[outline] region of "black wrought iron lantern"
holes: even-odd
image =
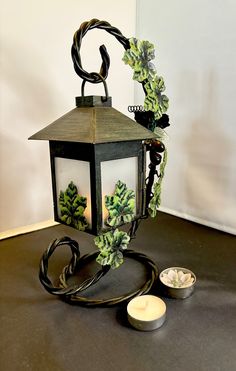
[[[164,144],[155,139],[154,127],[158,125],[158,119],[165,112],[168,98],[162,94],[164,84],[163,79],[154,74],[152,64],[148,63],[153,57],[153,45],[148,42],[139,42],[135,39],[128,41],[117,28],[111,26],[108,22],[93,19],[88,22],[84,22],[74,36],[72,48],[72,57],[76,73],[82,78],[81,96],[76,98],[76,107],[54,122],[28,139],[48,140],[50,148],[51,169],[55,220],[82,231],[90,233],[96,236],[94,240],[100,250],[80,257],[79,244],[69,237],[63,237],[52,242],[46,250],[40,262],[39,278],[46,290],[52,294],[61,296],[64,300],[90,306],[106,305],[111,306],[127,300],[137,295],[148,293],[157,278],[157,268],[154,262],[145,255],[126,248],[134,237],[140,220],[148,215],[155,216],[160,200],[160,187],[164,173],[165,157],[159,154],[165,150]],[[136,69],[135,75],[142,84],[146,95],[148,110],[138,114],[135,121],[113,108],[106,84],[110,61],[109,56],[104,45],[99,48],[103,62],[99,73],[88,73],[82,67],[80,53],[81,40],[88,30],[94,28],[103,29],[115,36],[126,50],[126,62]],[[139,261],[148,267],[147,279],[143,286],[135,291],[116,298],[101,300],[86,299],[79,293],[97,282],[111,268],[118,268],[123,263],[123,256],[128,256]],[[55,286],[48,277],[48,260],[59,245],[70,245],[72,258],[61,274],[59,286]],[[68,278],[74,274],[85,264],[94,259],[100,264],[101,268],[95,275],[87,279],[80,285],[69,285]],[[85,82],[96,83],[103,83],[105,90],[105,96],[84,96]],[[146,177],[146,151],[150,151],[149,173]],[[127,223],[131,223],[129,231],[125,232],[118,228]],[[169,123],[161,121],[160,128]],[[160,164],[160,173],[155,169]],[[159,180],[154,184],[154,177]]]
[[[49,140],[50,147],[51,167],[55,220],[87,232],[97,235],[110,227],[107,223],[108,213],[105,203],[105,197],[114,193],[117,182],[121,182],[135,193],[135,205],[132,220],[139,218],[145,213],[145,172],[146,168],[144,140],[155,138],[155,134],[145,128],[118,111],[111,107],[111,97],[88,96],[90,97],[77,97],[76,102],[77,107],[72,110],[42,130],[33,135],[30,139]],[[63,210],[63,196],[66,191],[76,196],[76,191],[79,196],[74,206],[68,203],[76,197],[66,200]],[[119,225],[125,223],[125,218],[121,218]],[[67,203],[67,215],[65,212]],[[82,210],[81,214],[78,210]]]

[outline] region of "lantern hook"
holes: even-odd
[[[105,80],[101,74],[94,72],[92,72],[91,75],[96,76],[98,76],[101,80],[104,86],[105,93],[105,97],[101,97],[102,102],[106,102],[108,99],[109,94],[108,93],[108,88]],[[81,95],[83,99],[84,97],[84,90],[85,84],[88,80],[87,79],[83,79],[83,81],[81,87]]]
[[[71,50],[71,54],[74,66],[75,71],[82,79],[87,81],[91,83],[99,83],[103,82],[102,77],[104,80],[107,78],[110,65],[110,58],[105,46],[104,44],[99,47],[100,54],[102,59],[102,63],[100,68],[100,72],[96,74],[87,72],[83,69],[81,60],[80,51],[82,39],[89,30],[95,28],[102,29],[106,31],[115,37],[123,46],[126,50],[130,48],[130,44],[128,39],[122,34],[120,30],[115,27],[111,26],[111,24],[105,21],[101,21],[97,19],[93,19],[82,23],[80,27],[75,33],[73,38],[73,42]]]

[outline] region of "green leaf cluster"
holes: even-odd
[[[80,195],[79,196],[77,188],[73,182],[71,181],[68,186],[65,192],[60,191],[59,202],[59,206],[61,214],[60,220],[65,223],[83,232],[88,226],[87,220],[83,214],[87,205],[87,198]]]
[[[98,248],[99,248],[100,252],[96,260],[99,264],[104,265],[110,265],[112,269],[118,268],[123,262],[123,250],[127,249],[127,246],[130,240],[130,238],[126,232],[120,231],[116,228],[115,230],[107,232],[99,236],[95,237],[94,241]]]
[[[157,213],[157,209],[160,207],[161,199],[161,186],[165,171],[165,169],[167,162],[167,150],[165,150],[162,162],[160,166],[160,172],[159,176],[158,181],[154,183],[153,190],[153,196],[150,201],[149,206],[149,213],[151,217],[155,217]]]
[[[142,41],[135,38],[129,39],[130,45],[130,49],[125,50],[124,56],[122,60],[127,64],[134,70],[133,79],[137,81],[142,82],[147,79],[147,80],[152,79],[155,74],[155,67],[151,60],[155,58],[155,54],[154,45],[147,41]]]
[[[130,49],[127,49],[124,54],[123,61],[127,64],[134,70],[133,79],[143,84],[146,96],[145,95],[144,108],[147,111],[152,111],[154,114],[155,121],[161,118],[163,114],[167,111],[168,107],[168,98],[166,95],[162,94],[165,89],[165,86],[163,78],[157,75],[155,67],[151,60],[155,58],[155,54],[154,45],[147,41],[139,40],[135,38],[129,39],[130,45]]]
[[[116,185],[114,195],[110,196],[105,196],[105,205],[109,213],[108,219],[107,220],[107,224],[112,227],[116,227],[123,223],[127,223],[132,221],[134,217],[135,199],[135,195],[134,191],[127,189],[126,184],[119,180]]]
[[[144,105],[145,110],[154,112],[154,117],[156,120],[160,119],[162,115],[166,112],[169,106],[168,101],[169,103],[169,100],[167,96],[161,93],[165,90],[165,86],[163,78],[156,75],[154,79],[155,80],[149,81],[144,85],[146,92],[147,93],[145,98]]]

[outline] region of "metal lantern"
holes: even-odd
[[[76,97],[76,107],[72,110],[45,128],[33,135],[29,139],[44,140],[49,140],[50,150],[52,182],[55,220],[92,234],[97,235],[110,227],[105,223],[108,215],[105,205],[105,195],[113,195],[117,181],[122,181],[128,188],[133,190],[135,195],[135,206],[134,219],[140,218],[145,212],[145,174],[146,168],[144,140],[155,138],[155,134],[140,125],[112,107],[110,97],[89,96],[85,97]],[[73,184],[79,195],[86,199],[86,206],[83,217],[84,223],[75,223],[72,215],[68,219],[63,218],[63,211],[60,205],[60,196],[70,184]]]
[[[154,127],[163,127],[169,123],[158,121],[168,107],[168,98],[162,94],[164,87],[163,79],[157,76],[150,61],[154,55],[152,43],[125,38],[120,31],[105,21],[93,19],[82,24],[74,36],[71,52],[75,71],[82,79],[81,96],[76,98],[76,107],[28,139],[49,140],[54,210],[55,220],[79,230],[95,235],[94,242],[99,250],[80,257],[79,243],[67,236],[52,241],[44,253],[40,261],[39,278],[45,289],[51,294],[60,296],[64,301],[90,306],[110,306],[129,300],[135,296],[148,293],[157,279],[158,271],[155,262],[145,255],[128,249],[129,242],[134,238],[141,219],[150,215],[154,217],[160,201],[160,191],[166,160],[165,146],[155,138]],[[115,36],[125,49],[125,62],[135,69],[134,75],[143,86],[146,97],[147,111],[136,113],[134,121],[112,107],[112,101],[108,94],[106,82],[110,63],[110,59],[104,44],[99,48],[102,60],[100,71],[88,73],[83,69],[80,54],[81,41],[87,31],[96,28],[102,29]],[[94,299],[80,296],[80,293],[98,282],[109,270],[118,268],[124,262],[124,257],[135,259],[146,266],[147,270],[146,282],[139,288],[118,297],[106,299]],[[59,279],[59,287],[53,284],[47,274],[49,259],[57,247],[63,245],[68,245],[73,255],[68,265],[64,267]],[[101,269],[78,285],[69,282],[69,278],[78,273],[82,267],[95,259]],[[103,83],[105,90],[105,96],[84,96],[84,87],[86,82],[95,83]],[[146,176],[146,151],[150,154],[149,172]],[[129,231],[119,230],[120,225],[130,223]],[[156,170],[160,164],[160,172]],[[167,121],[167,114],[163,121]],[[161,153],[164,152],[163,159]]]

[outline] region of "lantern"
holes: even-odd
[[[76,98],[76,107],[28,139],[49,140],[54,210],[55,220],[59,222],[96,236],[94,241],[99,250],[80,257],[79,243],[67,236],[57,239],[51,243],[45,251],[40,262],[39,278],[46,290],[52,294],[61,296],[66,301],[88,306],[113,305],[126,301],[137,295],[148,293],[158,276],[156,264],[149,257],[126,248],[134,237],[140,220],[148,215],[155,216],[157,207],[160,203],[160,191],[166,160],[166,150],[162,159],[161,153],[166,149],[160,141],[154,140],[157,136],[153,130],[160,124],[159,120],[168,107],[168,98],[162,94],[164,87],[164,80],[157,76],[150,61],[154,57],[153,45],[148,42],[125,38],[119,30],[105,21],[93,20],[84,22],[74,36],[71,52],[75,70],[82,79],[81,96]],[[82,38],[88,30],[95,28],[104,29],[115,37],[124,47],[126,51],[123,60],[135,70],[133,78],[142,83],[146,97],[145,101],[148,111],[140,112],[134,121],[112,107],[112,101],[108,94],[106,82],[110,63],[109,56],[104,45],[100,47],[102,62],[99,74],[95,72],[87,73],[82,66],[80,52]],[[112,268],[118,268],[123,262],[125,256],[138,260],[147,267],[148,273],[144,285],[133,292],[111,299],[93,299],[82,297],[80,293],[98,281]],[[59,245],[67,245],[71,248],[72,258],[59,277],[59,286],[54,286],[47,274],[49,259]],[[93,259],[101,266],[100,270],[79,285],[69,284],[68,279]],[[84,87],[86,82],[95,83],[103,83],[105,90],[105,96],[84,96]],[[146,177],[146,150],[150,152],[149,173]],[[121,225],[132,222],[128,232],[119,229]],[[160,165],[160,172],[155,168]],[[158,179],[154,184],[154,177]]]
[[[76,98],[76,108],[75,108],[42,130],[30,137],[30,139],[43,140],[49,140],[54,210],[55,220],[91,234],[97,235],[110,227],[106,222],[108,217],[108,211],[106,207],[106,196],[112,197],[117,187],[123,187],[134,192],[134,209],[132,215],[132,220],[139,218],[145,213],[145,174],[146,168],[144,140],[155,138],[155,134],[140,125],[112,107],[110,97],[84,96]],[[123,224],[131,219],[125,217],[121,219],[119,224]]]

